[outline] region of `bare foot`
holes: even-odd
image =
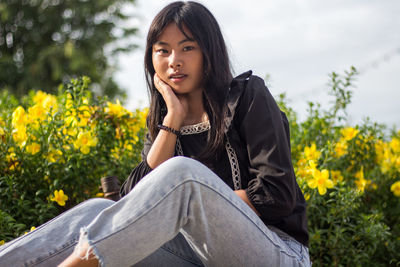
[[[74,252],[59,265],[57,266],[60,267],[97,267],[99,266],[99,262],[98,260],[92,252],[92,251],[89,247],[89,243],[83,243],[79,253],[75,252]],[[85,257],[87,253],[88,249],[90,249],[88,259],[85,258]]]

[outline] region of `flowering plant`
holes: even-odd
[[[366,120],[362,125],[351,126],[346,123],[347,113],[346,108],[351,101],[351,86],[357,71],[353,68],[343,76],[332,72],[330,83],[331,93],[334,98],[331,106],[324,110],[319,104],[309,103],[308,117],[304,122],[298,122],[296,113],[285,104],[284,94],[280,98],[279,104],[289,117],[291,132],[292,158],[297,180],[306,198],[310,237],[310,252],[313,266],[386,266],[400,264],[400,131],[389,131],[383,126]]]
[[[0,240],[8,240],[22,234],[33,226],[37,226],[84,200],[101,195],[99,188],[101,177],[115,175],[123,180],[140,160],[140,152],[142,148],[145,125],[146,109],[129,112],[119,102],[113,103],[104,98],[95,98],[89,90],[90,78],[84,77],[72,80],[67,86],[60,88],[58,95],[51,95],[41,91],[33,92],[19,102],[4,91],[0,97],[0,214]]]

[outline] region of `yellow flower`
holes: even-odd
[[[53,114],[58,110],[57,99],[56,97],[52,95],[48,95],[45,99],[42,104],[43,108],[48,112],[52,111],[52,115]]]
[[[331,172],[330,170],[332,180],[335,185],[339,182],[343,181],[343,177],[340,171],[331,170]]]
[[[39,104],[43,103],[43,102],[47,95],[46,93],[40,90],[38,90],[33,98],[34,103]]]
[[[400,156],[399,156],[397,157],[396,157],[395,161],[395,165],[399,172],[400,172]]]
[[[329,171],[325,169],[321,171],[317,170],[314,171],[314,175],[313,178],[308,181],[308,186],[313,189],[318,187],[318,191],[320,195],[324,195],[327,191],[327,188],[333,188],[334,184],[333,184],[332,180],[329,179]]]
[[[317,166],[314,161],[315,160],[309,160],[308,163],[308,167],[307,165],[305,169],[308,176],[314,176],[314,175],[317,170]]]
[[[118,99],[116,100],[116,104],[110,103],[112,102],[107,102],[107,107],[105,108],[105,112],[113,116],[117,117],[121,117],[127,114],[132,117],[132,113],[127,110],[123,107]]]
[[[363,168],[361,168],[355,175],[355,176],[357,179],[355,182],[356,185],[359,191],[364,192],[365,188],[372,183],[370,182],[372,181],[364,179],[364,175]]]
[[[62,132],[64,134],[62,135],[67,135],[73,137],[75,137],[78,133],[78,132],[77,128],[63,128]]]
[[[69,200],[68,199],[68,196],[64,194],[63,190],[55,190],[54,193],[54,197],[51,197],[50,200],[53,201],[57,202],[59,206],[65,206],[65,201]]]
[[[41,147],[40,144],[36,143],[31,143],[33,144],[30,144],[26,146],[26,150],[27,152],[32,154],[33,155],[39,152]]]
[[[321,152],[316,149],[316,144],[314,143],[312,143],[311,147],[306,146],[304,149],[304,153],[306,158],[309,160],[316,160],[320,157],[321,153]]]
[[[94,112],[89,106],[85,105],[78,108],[78,117],[79,119],[78,126],[83,127],[89,124],[89,120]],[[86,101],[87,103],[87,100]]]
[[[3,128],[1,126],[0,129],[0,141],[4,141],[5,143],[5,132]]]
[[[336,143],[334,148],[335,154],[334,156],[337,158],[339,158],[347,153],[347,150],[348,146],[345,140],[344,139],[340,139],[338,143]]]
[[[5,244],[5,241],[4,240],[0,240],[0,246]]]
[[[304,178],[308,178],[313,176],[314,172],[316,169],[316,165],[314,161],[315,160],[307,160],[303,158],[299,160],[298,163],[296,171],[296,175],[304,179]]]
[[[121,159],[120,158],[121,153],[122,153],[120,149],[118,147],[114,147],[116,148],[111,149],[111,157],[112,157],[117,160]]]
[[[299,178],[306,178],[307,174],[307,170],[301,166],[298,166],[296,169],[296,176]]]
[[[19,162],[17,161],[13,162],[12,161],[9,167],[10,172],[11,171],[18,170],[21,168],[19,166],[18,168]]]
[[[14,151],[14,149],[12,146],[8,151],[9,154],[6,155],[6,161],[8,162],[9,170],[13,171],[14,170],[16,169],[19,164],[18,160]]]
[[[382,161],[384,157],[385,144],[384,143],[382,140],[377,140],[377,141],[374,146],[375,146],[376,160],[378,163]]]
[[[93,137],[91,133],[92,132],[86,131],[84,132],[80,132],[77,137],[76,141],[74,142],[74,146],[76,149],[80,149],[80,151],[84,154],[88,154],[90,151],[90,147],[95,146],[96,146],[98,141],[97,137]]]
[[[12,133],[14,142],[20,147],[26,146],[25,145],[28,138],[28,135],[27,135],[25,126],[19,126],[19,127],[13,130]]]
[[[65,121],[65,125],[68,127],[74,128],[72,127],[77,127],[78,123],[78,122],[75,116],[73,115],[69,115],[71,116],[66,117],[64,121]]]
[[[58,161],[63,162],[62,156],[63,154],[61,150],[55,149],[49,149],[49,151],[46,157],[46,158],[48,161],[53,163]]]
[[[73,103],[72,96],[71,94],[67,94],[67,98],[65,104],[66,109],[68,110],[73,109]]]
[[[127,151],[133,151],[133,146],[127,142],[125,142],[124,145],[124,149]],[[400,163],[400,159],[399,157],[399,161]]]
[[[39,90],[39,92],[38,90],[33,98],[34,103],[44,109],[46,112],[50,112],[51,109],[53,112],[57,111],[57,98],[54,96],[50,94],[48,94]]]
[[[397,138],[393,138],[389,144],[391,148],[394,153],[400,153],[400,139]]]
[[[348,128],[341,129],[341,131],[340,131],[343,137],[346,141],[349,141],[355,137],[359,132],[360,131],[351,127],[346,127]]]
[[[309,193],[305,193],[304,196],[304,197],[307,202],[310,198],[310,194]]]
[[[117,127],[115,130],[115,136],[117,139],[121,139],[122,135],[123,135],[120,127]]]
[[[35,122],[44,120],[46,117],[46,110],[40,105],[37,104],[32,107],[28,108],[28,113],[30,122]]]
[[[12,114],[12,126],[15,128],[23,126],[25,126],[28,121],[24,108],[20,106],[18,106],[14,111]]]
[[[31,233],[33,231],[37,228],[33,226],[32,226],[30,230]],[[24,235],[28,234],[28,232],[25,232]]]
[[[391,190],[396,197],[400,197],[400,181],[399,181],[395,182],[395,183],[391,185]]]

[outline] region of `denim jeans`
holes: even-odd
[[[88,241],[101,266],[310,266],[308,249],[294,239],[283,236],[267,227],[249,206],[243,201],[218,177],[206,167],[197,161],[182,157],[175,157],[163,163],[141,180],[128,195],[117,202],[104,199],[92,199],[80,204],[27,234],[0,247],[0,266],[55,266],[68,256],[74,249],[79,250],[81,242]]]

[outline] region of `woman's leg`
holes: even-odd
[[[0,266],[30,266],[32,265],[55,266],[64,260],[73,251],[73,247],[78,243],[80,228],[88,224],[104,209],[115,203],[114,201],[103,199],[91,199],[80,204],[37,228],[33,231],[10,242],[0,247]]]
[[[193,160],[181,157],[176,157],[165,162],[141,180],[127,196],[103,211],[88,227],[83,229],[77,250],[79,254],[79,246],[88,243],[102,266],[130,266],[140,262],[181,232],[204,264],[210,266],[309,266],[308,250],[295,241],[289,240],[284,241],[275,233],[268,229],[252,210],[218,177],[201,163]]]

